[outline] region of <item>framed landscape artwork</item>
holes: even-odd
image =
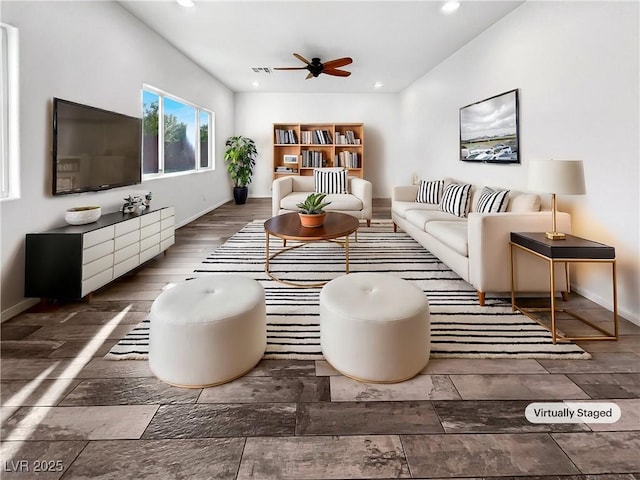
[[[480,162],[506,164],[520,163],[519,148],[518,107],[518,90],[515,89],[460,108],[459,116],[460,126],[460,160],[470,162]]]
[[[283,163],[288,164],[297,164],[298,162],[298,156],[296,155],[284,155],[283,158]]]

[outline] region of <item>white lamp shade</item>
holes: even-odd
[[[581,160],[536,160],[530,162],[528,174],[528,188],[533,191],[566,195],[578,195],[586,193],[584,176],[583,163]]]

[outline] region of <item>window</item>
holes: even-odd
[[[212,161],[213,113],[190,103],[179,99],[149,86],[143,88],[143,175],[147,178],[187,172],[210,170],[215,167]]]
[[[18,92],[18,29],[0,22],[0,160],[0,199],[19,198],[19,134],[18,103],[19,99]]]

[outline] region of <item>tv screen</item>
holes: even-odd
[[[518,105],[518,89],[515,89],[461,108],[459,112],[460,122],[460,160],[471,162],[504,163],[520,163],[519,150]]]
[[[60,99],[54,97],[53,112],[53,195],[59,195],[101,190],[141,183],[142,119]]]

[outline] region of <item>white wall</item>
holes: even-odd
[[[19,28],[20,60],[21,199],[2,203],[2,271],[1,310],[4,319],[23,307],[24,249],[25,234],[64,225],[64,211],[69,207],[90,204],[102,205],[103,212],[117,211],[123,199],[132,190],[152,190],[154,206],[176,205],[176,222],[183,224],[231,198],[230,182],[222,163],[225,139],[232,134],[234,93],[194,64],[114,2],[12,2],[2,1],[2,21]],[[52,96],[137,116],[141,116],[141,86],[147,83],[216,112],[216,171],[145,182],[141,185],[120,188],[106,192],[56,197],[51,196],[51,132]]]
[[[617,255],[619,307],[625,318],[638,322],[640,317],[639,188],[639,10],[637,2],[526,2],[401,93],[402,130],[407,147],[402,165],[397,167],[397,178],[404,179],[416,172],[426,179],[450,176],[471,182],[526,189],[527,167],[531,159],[583,159],[588,193],[579,197],[559,197],[560,209],[572,212],[574,234],[615,246]],[[519,88],[521,165],[470,164],[458,161],[458,108],[514,88]],[[577,291],[608,308],[612,307],[610,267],[583,265],[576,268],[572,281]]]
[[[353,122],[364,123],[365,131],[364,154],[365,162],[364,177],[373,183],[373,197],[390,197],[393,174],[398,158],[397,152],[400,145],[396,135],[398,128],[398,94],[306,94],[284,93],[237,93],[236,98],[235,109],[235,133],[253,138],[256,142],[259,154],[253,181],[250,187],[250,196],[271,196],[271,186],[273,179],[273,142],[272,135],[273,123],[328,123]]]

